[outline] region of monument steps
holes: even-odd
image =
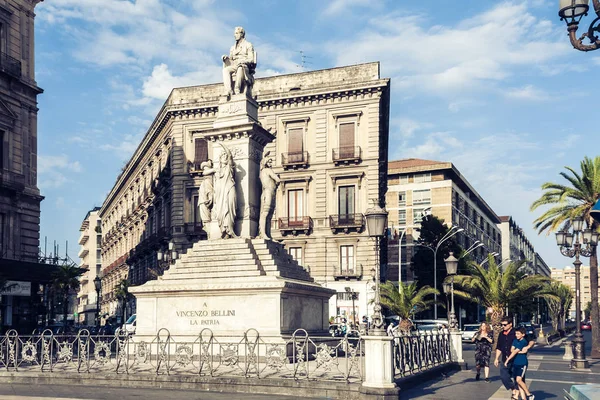
[[[252,271],[256,272],[260,270],[256,263],[252,265],[222,266],[212,266],[208,267],[204,266],[199,266],[196,264],[193,266],[178,269],[173,271],[172,274],[193,273],[201,274],[208,273],[223,272],[227,272],[232,270],[239,271]]]
[[[198,260],[202,260],[209,259],[215,262],[221,262],[221,261],[225,262],[234,260],[238,261],[251,260],[256,260],[251,254],[235,254],[215,255],[203,254],[199,252],[195,252],[191,253],[188,252],[187,257],[188,262],[197,262]]]
[[[225,278],[232,279],[230,278],[251,277],[255,277],[261,273],[258,271],[242,271],[232,270],[227,272],[223,271],[210,272],[196,273],[198,272],[188,273],[185,272],[181,273],[171,274],[167,280],[184,280],[195,279],[199,278],[202,279]]]

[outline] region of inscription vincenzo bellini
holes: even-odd
[[[222,310],[218,309],[205,309],[201,310],[184,310],[176,311],[176,316],[180,318],[189,318],[189,325],[195,326],[202,325],[220,325],[220,318],[225,317],[235,317],[236,313],[235,309],[226,309]],[[203,307],[207,307],[206,302]]]

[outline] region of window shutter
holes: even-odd
[[[354,156],[355,138],[355,123],[344,123],[339,125],[339,140],[340,154],[341,158],[351,158]]]
[[[288,162],[295,163],[302,162],[303,142],[303,128],[292,128],[288,130]]]
[[[200,169],[200,164],[203,162],[208,160],[208,150],[207,141],[204,139],[196,139],[195,142],[195,156],[194,161],[195,167],[196,169]]]

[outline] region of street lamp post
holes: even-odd
[[[489,257],[487,258],[480,263],[480,266],[483,267],[483,265],[489,261]],[[493,252],[488,255],[491,255],[493,257],[495,257],[499,255],[499,253],[495,252]]]
[[[358,325],[356,323],[356,316],[355,301],[356,295],[355,297],[356,292],[350,287],[345,287],[345,291],[349,294],[350,294],[352,301],[352,311],[353,319],[352,317],[353,324],[354,326]]]
[[[578,39],[576,33],[579,27],[579,23],[583,17],[588,15],[589,8],[589,0],[559,0],[559,15],[560,19],[565,21],[567,25],[567,29],[571,43],[575,49],[586,52],[596,50],[600,47],[600,40],[596,34],[600,32],[600,0],[593,0],[594,10],[597,16],[591,23],[586,31]],[[589,39],[590,44],[583,44],[584,39]]]
[[[367,224],[368,235],[376,240],[376,265],[375,288],[374,310],[371,327],[369,334],[376,336],[382,336],[386,335],[385,329],[383,327],[383,316],[381,312],[382,308],[380,302],[380,276],[379,243],[384,234],[387,224],[387,218],[388,214],[386,210],[380,207],[375,203],[372,208],[368,209],[365,213],[365,216]]]
[[[446,265],[447,275],[451,277],[450,283],[451,303],[450,318],[449,316],[450,331],[457,331],[457,322],[455,313],[454,300],[454,277],[457,273],[458,264],[458,260],[451,251],[449,257],[444,260]]]
[[[560,248],[561,255],[571,258],[575,258],[574,264],[575,268],[576,290],[576,333],[573,341],[574,351],[574,357],[571,362],[572,368],[588,368],[589,364],[585,354],[585,341],[581,332],[581,310],[580,287],[580,269],[581,265],[580,256],[589,257],[593,254],[598,243],[598,233],[588,228],[583,230],[583,223],[584,221],[582,217],[576,217],[571,222],[572,232],[563,230],[556,233],[557,244]]]
[[[443,243],[460,232],[464,231],[464,229],[455,227],[457,226],[452,226],[451,228],[442,238],[437,244],[434,251],[434,288],[436,292],[434,292],[434,319],[437,320],[437,256],[437,252],[442,243]]]
[[[102,285],[101,279],[98,275],[93,281],[96,293],[97,294],[96,299],[96,326],[100,326],[100,308],[99,303],[100,299],[101,283]]]

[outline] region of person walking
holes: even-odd
[[[489,365],[491,357],[493,341],[493,337],[491,333],[491,328],[486,322],[482,322],[479,329],[478,333],[473,337],[472,341],[476,343],[475,357],[476,369],[477,371],[475,380],[480,380],[480,371],[482,367],[484,371],[485,382],[489,383]]]
[[[506,361],[505,364],[506,366],[512,359],[513,363],[512,377],[515,379],[520,395],[523,400],[534,400],[535,396],[531,394],[525,382],[525,377],[528,365],[527,352],[522,350],[527,346],[526,333],[524,328],[520,327],[515,330],[515,335],[516,337],[511,346],[511,354]]]
[[[519,396],[518,386],[514,381],[512,377],[513,360],[507,361],[511,354],[513,341],[516,339],[515,330],[513,329],[512,318],[507,317],[503,317],[501,321],[502,331],[499,336],[496,348],[496,352],[494,364],[496,367],[500,367],[500,375],[502,382],[506,389],[512,391],[512,395],[511,399],[518,400]],[[535,343],[534,341],[530,341],[522,350],[526,353]],[[499,363],[501,356],[502,358],[502,364]]]

